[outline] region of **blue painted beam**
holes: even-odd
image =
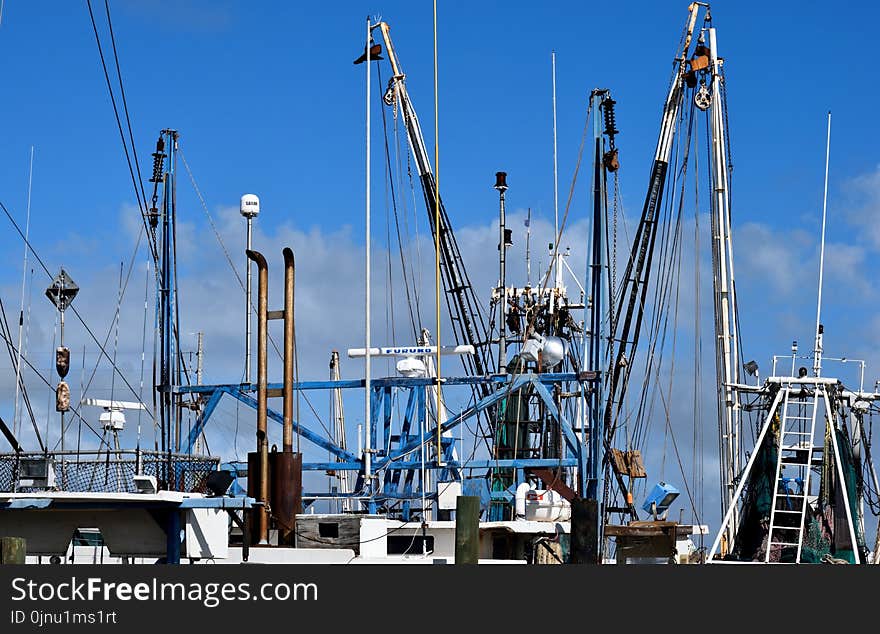
[[[435,460],[430,460],[425,463],[426,469],[474,469],[507,468],[569,467],[577,466],[577,458],[565,458],[561,459],[547,458],[542,459],[520,458],[522,459],[486,460],[472,460],[463,463],[459,461],[449,461],[444,467],[437,467]],[[359,462],[309,462],[303,464],[303,470],[308,471],[360,471],[364,466]],[[384,468],[389,471],[413,470],[421,468],[421,461],[412,460],[408,461],[397,461],[387,464]],[[243,475],[247,473],[244,469]]]
[[[537,392],[542,399],[551,415],[558,421],[565,437],[568,447],[576,454],[579,450],[579,443],[572,429],[570,424],[562,413],[558,409],[547,387],[539,381],[533,379],[531,382],[534,384]]]
[[[353,454],[339,447],[322,436],[299,424],[295,419],[292,423],[293,432],[299,434],[304,438],[344,460],[349,461],[356,461],[357,457]],[[228,392],[229,394],[244,403],[256,409],[257,405],[256,400],[248,395],[236,390]],[[270,419],[277,423],[283,424],[283,416],[275,410],[268,408],[267,414]]]
[[[205,426],[207,422],[217,406],[226,390],[221,388],[211,393],[209,398],[195,424],[191,430],[187,442],[187,446],[186,453],[192,453],[195,443]]]
[[[380,453],[382,448],[378,447],[377,432],[378,419],[380,415],[379,400],[381,394],[382,388],[373,386],[370,398],[370,422],[368,430],[370,440],[369,447]]]
[[[377,493],[372,496],[368,496],[356,493],[346,494],[335,494],[327,492],[304,492],[302,496],[305,499],[341,498],[368,499],[378,502],[386,499],[393,500],[413,500],[422,498],[422,493],[418,491],[414,491],[408,494],[402,493]],[[424,498],[431,500],[436,499],[436,493],[425,493]]]
[[[402,445],[408,437],[413,423],[415,410],[418,399],[417,395],[424,395],[424,389],[409,389],[409,393],[406,406],[403,421],[400,430],[398,443]],[[400,474],[400,470],[391,472],[392,476],[390,484],[385,485],[392,490],[399,486]],[[392,450],[390,443],[388,453],[390,454]]]
[[[517,468],[515,469],[571,467],[577,466],[577,460],[574,458],[568,458],[558,459],[546,458],[542,459],[538,458],[532,459],[521,458],[519,459],[469,461],[465,463],[452,462],[450,465],[462,469]]]
[[[353,380],[327,381],[305,381],[293,383],[293,390],[308,390],[364,388],[366,383],[362,378]],[[256,392],[256,384],[219,384],[215,385],[198,385],[176,386],[172,389],[172,393],[211,393],[221,388],[246,393]],[[436,384],[436,380],[432,378],[384,377],[371,379],[371,387],[428,387]],[[442,377],[441,385],[470,385],[487,383],[504,384],[510,380],[510,375],[491,375],[483,377]],[[542,384],[550,384],[571,381],[596,381],[594,373],[545,373],[535,375]],[[283,385],[281,382],[267,384],[269,389],[281,389]]]
[[[232,497],[226,496],[224,497],[194,498],[185,498],[180,504],[180,509],[197,508],[204,508],[234,510],[240,510],[244,508],[251,508],[255,501],[254,498],[246,497]]]

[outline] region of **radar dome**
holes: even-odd
[[[254,218],[260,213],[260,201],[258,196],[253,194],[245,194],[241,197],[240,206],[240,211],[241,215],[247,218]]]

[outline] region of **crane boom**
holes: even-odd
[[[611,365],[607,374],[609,379],[604,424],[606,449],[610,446],[623,405],[642,324],[657,232],[657,213],[662,203],[667,171],[676,128],[676,122],[681,105],[688,52],[700,5],[693,2],[689,7],[689,16],[686,26],[684,43],[664,106],[660,131],[650,175],[649,184],[641,216],[625,271],[622,290],[612,322]],[[635,507],[628,501],[629,513],[635,517]]]

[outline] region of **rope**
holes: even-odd
[[[141,174],[137,152],[137,147],[134,140],[124,87],[115,38],[110,11],[109,0],[105,0],[105,8],[111,41],[121,97],[133,155],[135,167],[137,172],[137,180],[140,185],[141,196],[146,203],[146,194],[143,185],[143,179]]]

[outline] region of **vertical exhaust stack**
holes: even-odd
[[[294,378],[294,318],[295,264],[294,255],[291,249],[286,247],[283,251],[285,274],[284,306],[283,310],[284,330],[283,387],[283,449],[285,453],[293,451],[292,441],[293,401],[293,392],[292,385]]]
[[[257,313],[258,317],[257,376],[257,451],[248,455],[248,472],[249,492],[260,504],[252,516],[255,521],[256,530],[252,532],[254,543],[268,544],[269,477],[267,424],[267,336],[268,314],[268,266],[265,258],[261,253],[248,249],[245,255],[258,266],[258,302]]]
[[[248,493],[261,504],[252,516],[256,526],[252,543],[268,545],[270,519],[278,530],[278,545],[294,545],[296,515],[302,511],[302,456],[293,451],[293,428],[294,406],[293,395],[295,334],[294,305],[294,253],[287,247],[283,251],[285,266],[285,294],[283,311],[268,311],[268,267],[264,255],[252,250],[247,250],[247,257],[258,265],[257,347],[257,451],[248,455]],[[283,430],[282,451],[269,452],[267,430],[267,402],[268,394],[267,367],[268,319],[284,319],[283,387]]]
[[[296,514],[301,513],[302,455],[293,451],[293,422],[294,408],[293,395],[294,369],[295,325],[294,311],[295,269],[294,254],[290,248],[285,248],[283,252],[285,268],[285,287],[283,317],[284,321],[283,396],[283,429],[282,452],[272,454],[272,515],[279,529],[279,545],[294,545]]]

